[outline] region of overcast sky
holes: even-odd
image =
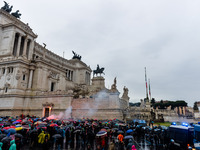
[[[200,8],[200,0],[142,0],[60,0],[56,1],[44,0],[36,0],[32,1],[24,0],[7,0],[8,4],[13,5],[13,11],[20,10],[21,15],[21,21],[28,23],[33,30],[39,37],[35,40],[40,44],[44,43],[48,44],[46,48],[59,55],[62,56],[64,50],[66,59],[71,59],[73,55],[71,51],[73,50],[78,54],[82,56],[82,61],[90,65],[92,70],[96,69],[97,63],[101,67],[105,67],[105,76],[106,87],[110,88],[113,83],[114,78],[117,77],[117,87],[122,96],[124,85],[128,88],[131,102],[138,102],[145,97],[145,86],[144,67],[147,67],[147,78],[151,80],[151,90],[152,96],[157,100],[185,100],[191,107],[195,101],[200,101]],[[2,0],[1,6],[5,5]]]

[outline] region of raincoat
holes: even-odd
[[[10,146],[9,150],[16,150],[16,147],[15,140],[11,140],[10,143],[11,146]]]
[[[127,150],[132,150],[132,146],[134,145],[133,141],[130,139],[129,138],[129,142],[127,146]]]
[[[43,144],[45,140],[45,135],[43,130],[38,136],[38,143]]]
[[[121,142],[123,142],[124,136],[121,134],[118,135],[118,140]]]
[[[0,150],[2,150],[3,143],[1,141],[0,144]]]
[[[133,145],[131,150],[137,150],[135,147],[135,145]]]

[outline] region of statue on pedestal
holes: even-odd
[[[116,83],[117,84],[116,76],[114,79],[114,82],[111,87],[111,91],[114,92],[118,92],[117,87]]]
[[[93,77],[96,73],[96,75],[100,74],[100,77],[102,73],[105,75],[104,71],[103,73],[104,69],[103,66],[101,69],[97,63],[97,69],[95,70],[93,70]]]
[[[122,98],[125,99],[129,100],[128,91],[129,91],[127,87],[126,89],[125,85],[123,89],[124,90],[124,94],[123,92]]]

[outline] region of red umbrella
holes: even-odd
[[[52,127],[59,126],[57,124],[51,124],[50,127]]]
[[[107,132],[107,130],[106,129],[102,129],[99,131],[103,131]]]
[[[3,129],[7,130],[11,128],[9,127],[4,127]]]

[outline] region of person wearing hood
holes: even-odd
[[[11,146],[10,146],[9,150],[16,150],[16,147],[15,140],[11,140],[10,143]]]
[[[126,148],[128,149],[126,150],[132,150],[132,147],[134,144],[132,139],[129,139],[129,141]]]
[[[0,144],[0,150],[2,150],[3,143],[1,141]]]
[[[45,135],[43,130],[38,136],[38,143],[43,144],[44,143]]]
[[[137,150],[135,147],[135,145],[132,145],[132,146],[131,150]]]

